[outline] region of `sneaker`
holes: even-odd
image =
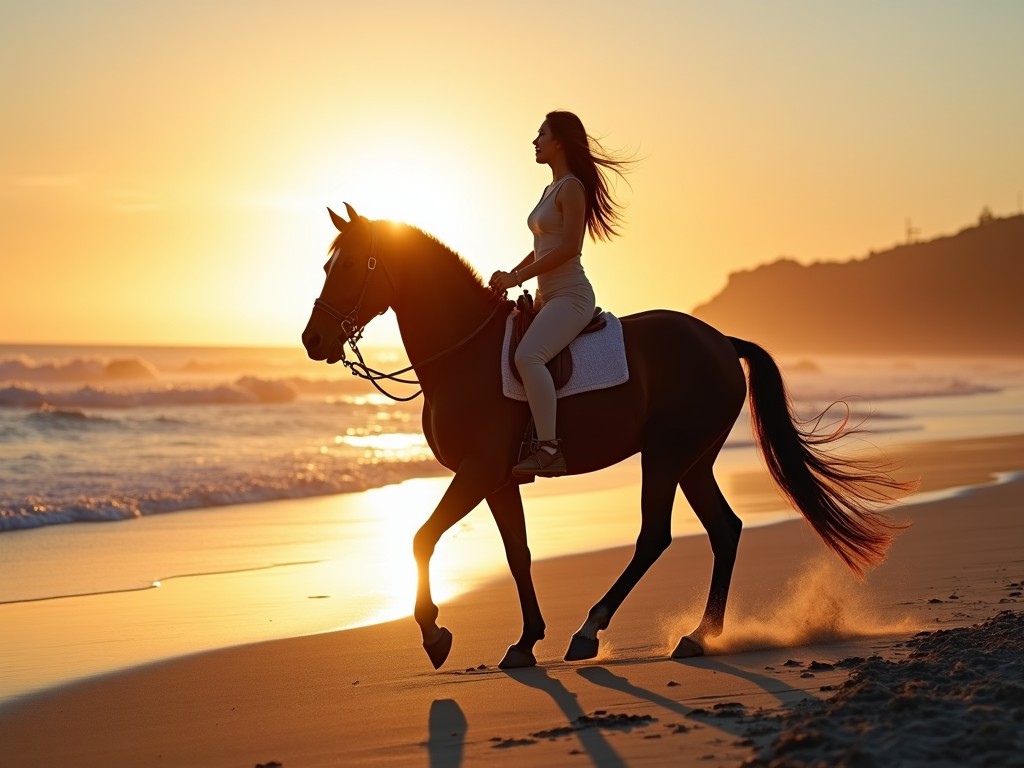
[[[549,477],[567,474],[566,460],[561,450],[561,441],[557,440],[541,441],[537,444],[537,449],[528,457],[514,466],[512,472],[514,476],[534,476]],[[555,448],[554,454],[547,450],[542,446],[550,446]]]

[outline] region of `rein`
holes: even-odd
[[[314,309],[318,309],[337,321],[347,336],[346,343],[357,358],[357,362],[348,360],[343,346],[341,362],[350,370],[351,374],[368,381],[382,394],[395,401],[404,402],[410,401],[422,394],[422,388],[412,395],[405,397],[396,396],[385,390],[378,382],[388,381],[419,386],[420,382],[416,379],[405,379],[400,376],[418,367],[422,368],[435,362],[458,350],[474,338],[486,328],[505,302],[499,299],[484,321],[472,332],[455,344],[418,362],[390,373],[381,372],[366,365],[357,343],[362,337],[367,323],[357,324],[356,319],[367,290],[370,278],[378,266],[376,232],[372,227],[371,246],[367,264],[367,269],[359,296],[352,309],[347,314],[343,314],[321,298],[314,299]],[[382,265],[382,270],[394,290],[394,285]]]
[[[418,367],[422,368],[435,362],[458,350],[474,338],[486,328],[505,302],[499,301],[481,324],[469,334],[457,343],[416,363],[390,373],[384,373],[369,367],[365,364],[354,337],[350,338],[347,342],[359,361],[353,362],[344,357],[344,349],[342,361],[352,374],[368,381],[382,394],[394,400],[403,402],[412,400],[422,394],[422,388],[412,395],[405,397],[396,396],[386,391],[377,381],[388,380],[399,383],[419,385],[419,381],[415,379],[403,379],[398,377]]]

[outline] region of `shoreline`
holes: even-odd
[[[702,608],[712,560],[706,538],[681,536],[634,591],[603,636],[597,661],[571,665],[559,660],[569,637],[630,556],[630,545],[534,561],[534,575],[548,627],[547,639],[538,646],[539,669],[502,673],[494,665],[521,628],[515,589],[509,576],[491,580],[441,605],[441,621],[456,635],[451,658],[438,673],[430,669],[412,619],[223,648],[139,666],[32,694],[0,708],[0,738],[18,765],[177,765],[198,768],[279,760],[285,765],[334,765],[347,760],[369,765],[459,765],[453,756],[572,765],[574,750],[604,764],[645,763],[651,755],[714,756],[707,765],[734,765],[751,752],[735,720],[708,719],[696,711],[739,701],[749,711],[776,711],[804,698],[825,698],[819,688],[843,682],[846,670],[810,671],[810,662],[833,663],[845,657],[900,656],[898,645],[916,631],[969,624],[1022,604],[1006,588],[1024,577],[1012,569],[1022,556],[1024,483],[1020,478],[937,501],[895,508],[894,517],[915,523],[897,539],[886,562],[862,583],[850,576],[801,521],[747,529],[741,541],[725,633],[702,660],[673,661],[666,659],[678,637],[692,629]],[[1018,469],[1024,436],[936,443],[903,457],[903,471],[922,474],[922,490]],[[577,731],[576,726],[600,712],[658,718],[625,729],[608,720]],[[556,495],[550,503],[573,504],[574,495]],[[562,728],[558,737],[535,736]]]

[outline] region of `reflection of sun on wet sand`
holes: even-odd
[[[21,766],[213,766],[279,763],[283,766],[387,765],[613,765],[662,764],[732,766],[755,756],[763,765],[782,757],[792,765],[833,764],[859,756],[868,764],[1013,765],[1024,751],[1019,728],[1023,682],[1020,612],[1024,581],[1020,565],[1024,543],[1024,482],[1012,479],[963,495],[897,509],[896,516],[914,524],[897,538],[886,563],[858,583],[800,521],[744,531],[725,631],[707,657],[676,662],[668,658],[682,626],[699,616],[711,562],[707,539],[680,537],[620,609],[596,662],[565,664],[560,658],[580,615],[631,556],[628,546],[538,561],[533,570],[548,624],[546,638],[538,647],[540,667],[506,673],[495,668],[506,644],[518,634],[521,619],[512,578],[505,577],[446,603],[446,621],[457,637],[449,662],[438,672],[429,669],[412,619],[346,631],[263,643],[192,656],[72,685],[7,708],[0,715],[4,762]],[[1019,472],[1024,436],[923,446],[902,459],[907,472],[921,475],[926,489],[985,482],[992,472]],[[566,493],[550,501],[571,508],[575,497]],[[538,499],[531,515],[547,507]]]

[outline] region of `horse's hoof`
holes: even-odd
[[[569,646],[564,657],[564,661],[580,661],[595,658],[598,652],[599,640],[595,638],[589,638],[578,634],[574,634],[571,639]]]
[[[533,653],[528,651],[523,650],[512,644],[508,649],[504,657],[498,665],[500,669],[511,669],[531,667],[536,666],[537,662]]]
[[[423,646],[434,668],[437,669],[445,662],[451,650],[453,639],[452,633],[446,627],[440,627],[438,636],[431,642],[429,643],[424,642]]]
[[[705,655],[702,645],[688,636],[681,639],[670,656],[675,659],[697,657]]]

